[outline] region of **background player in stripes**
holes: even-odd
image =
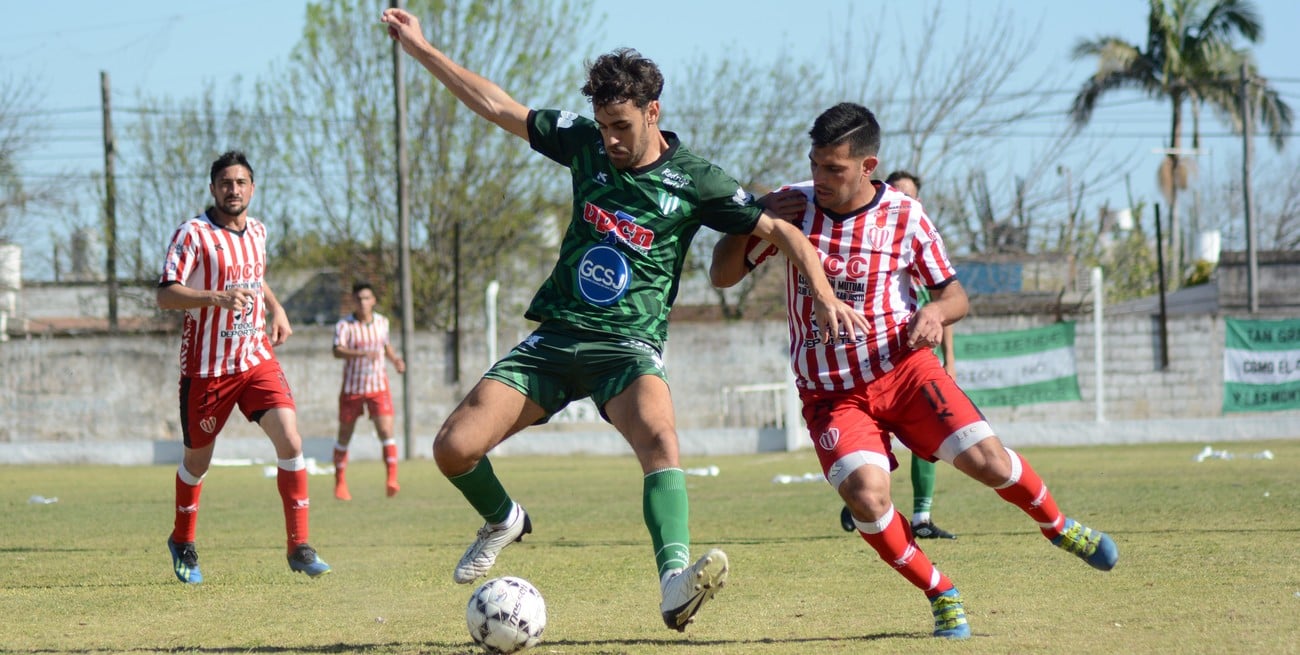
[[[911,529],[916,538],[931,539],[956,539],[956,535],[936,526],[932,519],[932,511],[937,465],[913,453],[911,457],[910,476],[913,494],[913,512],[911,518]],[[905,170],[895,170],[885,177],[885,183],[893,187],[919,203],[921,182],[918,176]],[[944,371],[956,380],[952,324],[944,325],[940,348],[937,354],[941,355]],[[851,532],[856,530],[850,509],[846,505],[841,512],[840,521],[844,531]],[[921,284],[914,287],[918,297],[918,306],[924,305],[929,299],[929,291]]]
[[[352,500],[346,480],[348,450],[356,422],[363,413],[368,413],[376,429],[386,467],[386,492],[389,497],[395,496],[401,488],[398,482],[398,451],[394,435],[394,410],[385,360],[391,361],[399,374],[405,371],[405,363],[390,343],[388,318],[374,311],[376,300],[373,288],[368,282],[357,282],[351,287],[355,311],[336,323],[332,352],[334,357],[344,360],[343,375],[339,399],[339,428],[333,456],[335,468],[335,497],[342,500]]]
[[[486,455],[494,446],[530,425],[545,421],[569,402],[588,396],[631,445],[643,471],[643,515],[652,541],[661,594],[660,613],[667,627],[681,631],[726,580],[727,556],[715,548],[691,564],[689,551],[688,502],[662,349],[667,336],[667,320],[691,240],[702,225],[722,232],[757,234],[776,244],[809,276],[809,301],[834,334],[842,327],[854,335],[863,318],[834,297],[810,244],[792,225],[763,212],[728,174],[686,150],[675,134],[659,129],[662,76],[653,62],[626,48],[600,57],[589,68],[583,92],[591,100],[595,121],[566,111],[528,109],[491,82],[453,62],[424,38],[416,18],[403,10],[389,9],[381,17],[391,35],[466,106],[570,170],[574,194],[573,210],[553,272],[534,297],[525,315],[542,325],[493,367],[446,420],[435,439],[434,456],[440,469],[486,521],[452,574],[457,583],[469,583],[490,570],[502,549],[532,529],[527,512],[507,494]],[[581,562],[583,568],[600,568],[599,562]]]
[[[291,391],[272,349],[293,334],[287,317],[266,281],[266,227],[247,212],[255,190],[254,173],[244,154],[233,150],[220,156],[210,167],[212,207],[178,227],[169,242],[156,299],[160,309],[185,311],[180,356],[180,409],[184,454],[175,479],[175,526],[167,541],[175,574],[184,583],[202,582],[194,541],[202,482],[210,464],[217,435],[237,405],[248,421],[256,422],[269,437],[277,455],[277,483],[285,519],[288,562],[292,570],[314,577],[331,571],[309,544],[309,503],[307,474]]]
[[[971,634],[958,589],[929,560],[890,500],[890,471],[898,465],[890,449],[890,431],[916,454],[950,463],[1029,515],[1049,541],[1103,571],[1113,568],[1119,555],[1112,538],[1064,516],[1043,481],[1021,455],[1003,446],[981,414],[941,366],[931,349],[940,343],[944,326],[963,318],[969,305],[938,233],[918,203],[892,187],[872,180],[881,141],[880,128],[873,114],[860,104],[842,103],[823,112],[811,127],[810,181],[795,185],[809,200],[800,224],[818,251],[838,293],[866,317],[870,327],[863,337],[841,332],[823,344],[826,329],[809,310],[802,274],[787,265],[787,308],[791,336],[790,353],[810,434],[826,477],[851,510],[862,539],[930,600],[936,637],[965,638]],[[727,235],[716,244],[710,272],[714,284],[727,288],[777,251],[756,239]],[[933,301],[919,308],[912,279],[929,287]]]

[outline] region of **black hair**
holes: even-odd
[[[374,288],[368,281],[357,281],[352,286],[352,295],[356,295],[363,290],[369,290],[374,294]]]
[[[855,157],[874,156],[878,154],[881,143],[881,132],[880,127],[873,113],[865,107],[856,103],[842,102],[828,109],[818,116],[809,133],[814,147],[834,146],[846,141],[849,143],[849,154]]]
[[[664,84],[663,76],[655,63],[632,48],[620,48],[610,53],[602,55],[588,67],[587,79],[581,91],[591,102],[594,109],[630,100],[637,108],[644,109],[650,102],[658,100]]]
[[[254,182],[254,176],[253,169],[242,151],[232,150],[223,154],[212,164],[210,172],[210,182],[215,183],[220,172],[229,167],[238,165],[246,168],[249,172],[249,181]]]
[[[911,181],[919,194],[922,184],[920,178],[915,174],[903,169],[899,169],[892,172],[886,177],[885,182],[890,185],[894,185],[898,180],[907,179]]]

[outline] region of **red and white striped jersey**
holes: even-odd
[[[263,284],[266,265],[266,228],[260,221],[249,216],[242,232],[230,230],[213,223],[205,212],[183,223],[171,237],[159,286],[178,282],[192,289],[213,291],[239,288],[254,292],[256,300],[252,308],[237,312],[214,306],[185,310],[180,356],[181,375],[185,377],[217,377],[242,372],[274,357],[265,329],[266,309],[263,294]]]
[[[873,182],[878,192],[872,203],[848,216],[837,216],[815,205],[811,181],[790,186],[809,197],[801,227],[817,251],[827,278],[839,299],[863,314],[871,326],[870,333],[850,342],[845,332],[829,344],[823,343],[819,325],[814,318],[810,284],[787,260],[786,290],[791,362],[800,389],[832,391],[858,388],[892,370],[897,360],[910,351],[906,344],[908,321],[919,306],[912,279],[931,289],[949,282],[956,274],[937,231],[919,202],[880,182]],[[746,252],[747,263],[757,265],[779,252],[775,246],[751,236]]]
[[[344,360],[341,394],[366,394],[388,390],[385,354],[389,339],[389,320],[381,314],[372,313],[372,320],[368,323],[361,322],[353,314],[338,321],[335,329],[334,346],[377,353],[372,357],[351,357]]]

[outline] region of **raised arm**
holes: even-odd
[[[837,298],[826,276],[816,250],[799,228],[786,221],[768,214],[765,210],[752,233],[776,246],[803,275],[811,287],[815,313],[824,330],[825,340],[829,343],[839,336],[841,329],[845,331],[850,340],[856,340],[859,333],[866,335],[869,331],[869,326],[864,316]]]
[[[389,36],[399,42],[403,49],[427,69],[468,108],[511,133],[528,140],[527,123],[528,108],[516,101],[496,84],[456,63],[429,43],[423,35],[418,19],[410,13],[400,9],[390,8],[383,12],[381,21],[386,24]]]
[[[710,276],[713,286],[721,288],[728,288],[740,282],[750,271],[745,255],[749,239],[747,235],[724,235],[715,246],[710,268]],[[759,205],[769,213],[783,220],[797,225],[802,217],[807,202],[807,198],[802,191],[787,188],[766,194],[757,200]]]

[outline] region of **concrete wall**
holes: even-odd
[[[177,380],[178,336],[20,338],[0,345],[0,462],[50,461],[140,463],[175,461],[179,451]],[[1076,347],[1082,401],[1007,408],[982,408],[996,430],[1010,443],[1086,443],[1160,440],[1191,441],[1300,437],[1300,412],[1222,416],[1224,320],[1216,315],[1171,317],[1169,324],[1169,367],[1160,371],[1158,325],[1150,316],[1120,316],[1104,322],[1104,423],[1096,423],[1093,323],[1090,318],[1078,321]],[[685,454],[782,450],[792,443],[777,425],[724,429],[723,388],[729,386],[783,381],[787,375],[785,323],[772,321],[743,323],[674,323],[666,355]],[[424,332],[416,335],[409,356],[414,454],[427,457],[432,439],[443,419],[487,367],[486,346],[478,334],[462,339],[460,383],[450,382],[448,335]],[[298,402],[300,431],[309,441],[309,452],[326,459],[336,430],[336,402],[342,364],[330,356],[331,328],[300,328],[278,353]],[[630,453],[619,437],[586,406],[579,405],[553,423],[504,444],[502,454],[540,452]],[[269,447],[259,430],[236,414],[221,436],[218,457],[270,457]],[[959,323],[957,331],[972,333],[1033,327],[1050,318],[971,318]],[[377,457],[378,448],[364,420],[354,442],[358,458]],[[496,349],[503,355],[528,329],[516,320],[503,329]],[[399,376],[394,390],[401,422],[402,388]]]

